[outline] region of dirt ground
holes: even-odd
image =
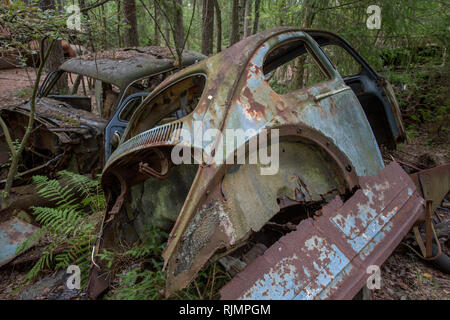
[[[405,245],[401,244],[381,267],[381,289],[373,291],[373,299],[381,300],[450,299],[450,277],[437,269],[431,264],[420,259],[409,249]],[[52,272],[53,277],[43,276],[40,282],[36,282],[33,286],[21,284],[29,267],[25,265],[15,268],[6,266],[0,269],[0,299],[81,299],[85,298],[84,292],[72,293],[67,293],[61,283],[62,279],[57,277],[58,273]],[[400,160],[406,160],[415,165],[427,165],[432,166],[450,162],[450,145],[448,141],[448,137],[432,138],[426,129],[409,142],[401,145],[399,150],[384,156],[389,159],[391,155]],[[10,70],[0,70],[0,105],[8,105],[18,104],[29,97],[31,93],[31,82],[35,77],[33,69],[14,69]],[[435,215],[439,215],[440,221],[448,221],[450,217],[450,209],[446,208],[436,210]],[[448,234],[440,240],[444,250],[450,255]],[[54,283],[59,283],[52,292],[45,284],[49,282]],[[413,242],[411,233],[403,241],[409,243]],[[448,194],[445,201],[450,202],[450,198]]]
[[[409,233],[398,247],[394,251],[381,267],[381,289],[373,291],[373,299],[378,300],[450,300],[450,279],[449,275],[442,272],[430,263],[421,259],[403,243],[412,244],[414,240],[412,233]],[[443,222],[450,219],[449,209],[437,209],[434,215],[439,215]],[[443,250],[448,255],[450,255],[448,233],[446,237],[442,237],[440,242]],[[450,197],[447,194],[446,201],[450,201]]]
[[[18,104],[25,99],[28,98],[32,91],[32,87],[36,76],[35,72],[33,68],[27,68],[25,69],[8,69],[0,70],[0,105],[13,105]],[[41,81],[45,78],[45,74],[41,77]]]

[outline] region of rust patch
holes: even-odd
[[[247,119],[251,120],[253,118],[257,120],[258,120],[264,117],[265,113],[265,106],[255,100],[251,91],[247,86],[243,91],[243,95],[248,99],[248,105],[244,107],[244,111],[246,115]]]
[[[433,211],[439,206],[443,199],[445,195],[449,192],[450,188],[450,163],[444,165],[425,170],[420,171],[416,173],[410,175],[412,179],[415,183],[420,194],[424,199],[433,201],[431,210]]]

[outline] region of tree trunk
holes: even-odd
[[[213,46],[214,24],[214,0],[203,0],[202,23],[202,35],[201,52],[205,55],[209,55],[213,53]]]
[[[251,35],[251,20],[252,4],[252,0],[246,0],[244,18],[244,38],[245,38]]]
[[[252,34],[256,34],[258,31],[259,16],[260,10],[260,1],[262,0],[255,0],[254,18],[253,25],[253,29]]]
[[[107,22],[106,18],[105,9],[103,5],[101,7],[101,11],[103,27],[104,32],[103,35],[103,49],[106,49],[108,47],[107,40]]]
[[[170,31],[169,20],[168,22],[166,18],[165,21],[165,30],[164,28],[165,40],[166,38],[169,43],[170,41]]]
[[[62,0],[56,0],[57,4],[58,11],[60,14],[64,12],[64,5]]]
[[[122,47],[122,40],[120,28],[121,18],[121,0],[117,0],[117,31],[116,29],[118,41],[118,46],[119,48]]]
[[[56,41],[53,46],[48,58],[44,63],[43,69],[46,73],[57,69],[64,61],[64,54],[62,46],[61,41]],[[56,10],[56,6],[54,0],[39,0],[39,7],[43,10]],[[60,92],[66,88],[67,88],[67,80],[65,76],[61,76],[56,85],[56,87]],[[49,44],[46,39],[43,43],[43,47],[39,48],[42,53],[46,52]]]
[[[183,11],[183,5],[182,0],[173,0],[174,8],[174,33],[173,38],[174,36],[174,41],[177,52],[177,53],[181,54],[182,50],[183,50],[184,40],[184,32]],[[181,59],[181,56],[178,57]]]
[[[78,3],[79,1],[80,10],[81,10],[87,7],[86,6],[85,0],[79,0]],[[85,14],[83,11],[81,14]]]
[[[216,39],[217,43],[216,48],[216,53],[221,52],[222,48],[222,26],[221,11],[219,5],[218,0],[214,0],[215,13],[215,17],[217,26],[217,35]]]
[[[240,0],[233,0],[232,10],[231,23],[230,37],[229,44],[230,46],[239,41],[239,13],[238,9]]]
[[[239,36],[239,40],[243,39],[244,35],[244,20],[245,10],[246,0],[239,0],[238,13],[239,30],[238,32]]]
[[[139,44],[138,32],[137,23],[136,8],[136,4],[135,0],[123,0],[123,9],[125,22],[127,26],[125,29],[125,45],[129,47],[136,46],[140,45]]]
[[[156,46],[160,46],[161,42],[160,37],[160,33],[158,29],[158,26],[160,26],[160,10],[156,0],[154,0],[154,14],[155,18],[154,25],[154,39],[152,43]]]
[[[64,62],[64,56],[61,41],[56,41],[55,45],[54,45],[49,57],[45,63],[44,68],[45,71],[48,72],[55,70]],[[44,53],[48,47],[48,41],[45,41],[44,48],[40,48]]]

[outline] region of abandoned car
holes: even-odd
[[[391,87],[345,40],[331,32],[280,27],[248,37],[220,53],[170,76],[155,88],[134,112],[116,150],[111,154],[103,170],[102,183],[107,202],[101,237],[95,248],[95,252],[125,250],[132,244],[145,238],[146,227],[153,225],[170,233],[163,255],[167,275],[165,296],[187,286],[207,264],[218,260],[234,278],[221,289],[222,299],[351,299],[366,284],[368,265],[381,265],[424,212],[424,202],[410,177],[394,162],[385,167],[380,151],[381,146],[393,149],[405,136],[398,105]],[[87,293],[94,299],[109,286],[112,272],[102,260],[94,257]],[[272,165],[263,158],[279,162],[276,170],[263,174]],[[268,143],[256,149],[250,146],[255,139]]]
[[[18,179],[25,178],[38,172],[57,170],[68,167],[81,173],[91,173],[100,172],[104,162],[104,157],[111,152],[110,136],[114,135],[116,128],[110,126],[106,136],[107,142],[104,150],[104,131],[108,121],[116,110],[125,108],[130,116],[132,107],[136,106],[137,97],[126,99],[137,92],[149,92],[167,76],[185,66],[190,65],[205,58],[203,55],[188,51],[183,52],[181,65],[176,65],[175,60],[168,48],[152,47],[131,48],[100,52],[71,59],[62,64],[59,69],[49,73],[40,86],[36,105],[35,130],[25,151]],[[0,115],[9,126],[13,140],[19,139],[23,136],[30,111],[30,102],[16,106],[0,106]],[[5,178],[9,156],[9,150],[0,128],[0,180]],[[120,108],[123,103],[128,106]]]

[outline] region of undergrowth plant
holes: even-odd
[[[400,68],[392,70],[387,73],[389,80],[393,85],[395,89],[395,93],[400,106],[408,138],[412,141],[424,131],[431,133],[433,140],[437,143],[442,143],[447,139],[449,131],[448,126],[450,119],[450,104],[448,84],[450,79],[450,75],[448,63],[440,64],[441,58],[437,61],[433,61],[431,57],[429,62],[417,65],[411,66],[406,70]]]
[[[146,230],[144,238],[142,242],[136,244],[130,249],[121,254],[116,254],[110,251],[105,250],[96,256],[105,261],[110,269],[113,263],[120,261],[125,262],[128,267],[124,269],[116,275],[119,283],[105,299],[136,300],[151,300],[164,298],[163,293],[165,286],[166,273],[161,271],[163,266],[163,260],[161,256],[168,236],[166,233],[154,226],[149,226]],[[231,278],[219,264],[216,263],[199,272],[198,276],[190,286],[173,294],[169,299],[213,299],[218,297],[218,289],[222,287]]]
[[[43,176],[33,176],[33,182],[37,188],[39,195],[53,203],[54,207],[32,207],[36,220],[41,226],[40,230],[27,240],[18,248],[17,253],[23,252],[29,248],[31,244],[40,241],[46,243],[39,259],[29,271],[25,278],[26,281],[35,279],[43,270],[48,269],[56,270],[73,264],[80,267],[82,277],[81,282],[82,286],[86,287],[91,261],[91,251],[96,239],[98,227],[105,204],[104,194],[100,186],[100,177],[94,180],[82,175],[66,171],[58,171],[59,180],[53,179]],[[115,264],[120,266],[114,269],[119,283],[105,299],[141,300],[158,299],[163,298],[166,275],[162,270],[163,262],[161,255],[168,237],[166,233],[154,226],[148,226],[143,241],[137,243],[131,248],[120,253],[104,250],[96,255],[111,268]],[[218,289],[231,277],[216,263],[201,271],[195,281],[187,288],[174,294],[169,298],[182,299],[212,299],[218,297]]]
[[[161,268],[155,269],[149,268],[143,264],[138,264],[122,273],[117,275],[120,282],[119,286],[105,299],[136,300],[147,300],[164,299],[164,293],[166,273],[161,271]],[[217,262],[200,271],[196,279],[186,288],[172,294],[169,299],[191,300],[216,299],[219,297],[219,289],[232,278],[228,274]],[[161,258],[155,260],[157,264],[162,266],[163,262]]]
[[[123,270],[117,275],[120,286],[105,298],[109,299],[134,300],[143,300],[156,299],[160,298],[160,290],[164,288],[164,275],[161,271],[163,263],[161,257],[164,248],[164,244],[167,239],[168,235],[164,232],[155,226],[147,226],[144,233],[143,241],[137,243],[131,248],[121,253],[117,253],[106,250],[104,250],[96,256],[106,262],[107,267],[111,269],[113,262],[117,266],[113,269],[117,271]],[[141,268],[143,263],[145,263],[145,269]],[[126,269],[122,268],[132,265]]]
[[[19,253],[29,248],[30,244],[42,240],[47,244],[44,248],[40,258],[28,273],[25,280],[32,280],[45,268],[59,269],[74,264],[80,267],[82,277],[81,282],[84,287],[87,283],[88,271],[90,264],[90,254],[96,238],[96,227],[100,219],[105,203],[104,195],[100,185],[100,177],[94,180],[82,175],[67,171],[61,171],[57,174],[62,179],[58,180],[42,176],[34,176],[33,181],[37,188],[40,196],[54,203],[55,207],[32,207],[36,220],[41,225],[41,229],[37,232],[18,248]]]

